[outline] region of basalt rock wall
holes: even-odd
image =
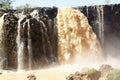
[[[21,11],[12,10],[8,11],[1,11],[1,17],[4,13],[8,13],[4,16],[4,26],[2,26],[3,28],[4,33],[1,38],[3,38],[4,42],[3,47],[4,45],[4,52],[7,54],[6,59],[3,63],[5,66],[2,68],[7,69],[17,69],[18,67],[18,48],[22,46],[17,47],[17,37],[20,32],[20,43],[24,42],[22,43],[25,45],[22,45],[23,57],[24,62],[23,64],[25,69],[27,69],[29,65],[28,61],[29,55],[30,54],[28,53],[32,53],[31,57],[32,55],[31,66],[33,68],[39,68],[36,66],[43,67],[49,65],[51,65],[57,63],[57,55],[58,53],[57,36],[58,38],[57,29],[56,17],[57,13],[57,8],[39,8],[35,9],[28,9],[21,12]],[[29,51],[29,49],[30,45],[28,45],[30,40],[31,42],[32,47],[31,45],[32,50]],[[18,26],[20,26],[20,30],[18,32]],[[29,34],[28,31],[28,27],[30,27],[29,30]],[[8,67],[5,67],[6,66]]]
[[[10,67],[9,68],[16,68],[17,67],[16,62],[17,64],[17,55],[16,50],[17,50],[16,46],[16,42],[17,30],[17,24],[18,18],[16,18],[13,14],[9,14],[4,17],[5,20],[3,28],[4,26],[3,30],[4,28],[4,37],[3,35],[4,39],[4,48],[6,54],[7,54],[6,58],[7,57],[6,65]],[[9,67],[5,67],[7,68]]]

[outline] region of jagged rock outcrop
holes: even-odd
[[[120,42],[119,44],[120,38],[120,7],[119,9],[120,5],[120,4],[118,5],[106,6],[104,9],[104,34],[105,38],[104,39],[104,53],[107,55],[111,55],[113,57],[120,58],[120,53],[119,55],[120,49]]]
[[[65,79],[68,80],[119,80],[120,74],[119,75],[120,71],[120,70],[115,69],[113,68],[109,65],[104,64],[99,68],[101,69],[97,70],[93,68],[94,69],[89,69],[85,72],[75,72],[75,74],[71,74]]]
[[[107,65],[103,64],[100,68],[99,70],[101,74],[101,76],[99,80],[107,80],[107,77],[111,70],[115,69],[113,68],[109,65]]]
[[[36,76],[33,74],[31,74],[27,76],[28,80],[36,80]]]
[[[72,74],[67,77],[66,80],[91,80],[89,76],[86,74],[84,74],[77,72],[74,74]]]
[[[68,80],[99,80],[100,76],[101,75],[99,71],[95,70],[94,72],[91,71],[90,73],[88,69],[88,71],[84,73],[79,72],[75,72],[75,74],[71,74],[65,79]]]

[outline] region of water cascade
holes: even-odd
[[[21,28],[21,23],[24,18],[21,18],[18,22],[18,30],[17,28],[18,33],[16,41],[17,45],[17,53],[18,67],[18,71],[21,70],[25,69],[24,68],[24,56],[23,52],[24,48],[24,42],[21,38],[21,30],[22,26]]]
[[[97,13],[98,17],[97,18],[97,22],[99,31],[98,35],[99,33],[99,37],[101,45],[103,46],[104,42],[104,24],[103,20],[104,20],[103,10],[103,6],[97,6],[96,9],[97,9]]]
[[[31,32],[30,19],[26,19],[26,16],[25,16],[19,20],[18,23],[18,30],[17,41],[16,39],[18,51],[17,50],[18,57],[17,55],[18,63],[18,70],[22,70],[26,68],[27,66],[27,69],[31,70],[32,66],[32,45],[31,36]],[[26,62],[27,60],[27,64]],[[26,57],[28,58],[25,58]]]
[[[28,18],[28,49],[29,61],[29,67],[28,65],[29,69],[30,71],[32,67],[32,45],[31,41],[30,28],[30,20]]]
[[[68,62],[74,59],[71,59],[76,57],[74,56],[78,56],[80,55],[82,57],[87,58],[91,56],[95,59],[99,61],[100,60],[102,59],[102,55],[101,48],[99,42],[96,37],[95,33],[93,32],[91,27],[88,23],[88,21],[86,17],[85,17],[83,13],[82,13],[78,10],[76,10],[72,8],[59,8],[58,11],[57,19],[58,21],[58,39],[59,39],[58,43],[59,61],[64,63],[65,62],[67,61]]]
[[[40,9],[42,10],[34,10],[28,15],[21,17],[18,22],[18,32],[17,39],[16,39],[18,51],[17,50],[18,58],[17,56],[18,62],[18,70],[28,69],[30,70],[36,67],[40,67],[40,66],[44,67],[46,65],[56,64],[57,60],[57,32],[57,28],[54,27],[54,16],[50,17],[49,16],[47,13],[47,10],[46,13],[44,9]],[[50,10],[49,12],[51,12]],[[35,54],[32,54],[33,53]]]

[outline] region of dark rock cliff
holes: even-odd
[[[82,7],[78,8],[79,10],[85,14],[85,16],[87,16],[89,22],[92,27],[94,32],[95,32],[98,37],[98,39],[99,39],[103,49],[103,51],[105,55],[109,55],[109,54],[114,57],[120,57],[120,53],[119,55],[120,49],[120,42],[119,44],[120,36],[120,4],[117,4],[113,5],[100,5],[100,6],[98,5],[94,6]]]
[[[23,48],[24,62],[24,68],[28,68],[29,62],[28,60],[29,56],[29,52],[28,48],[29,40],[31,41],[32,48],[30,53],[32,53],[32,57],[31,66],[33,68],[37,68],[37,66],[42,67],[46,66],[47,65],[51,65],[57,63],[58,45],[57,46],[58,41],[57,26],[56,20],[57,12],[57,8],[39,8],[37,9],[31,9],[25,10],[21,12],[15,11],[8,11],[4,18],[4,27],[3,25],[4,33],[3,37],[4,43],[4,45],[5,51],[3,52],[7,53],[7,60],[8,61],[4,62],[7,67],[4,69],[17,69],[18,60],[16,59],[18,58],[17,53],[18,50],[17,45],[17,41],[16,41],[18,33],[18,24],[20,24],[20,42],[23,42],[24,44]],[[1,17],[5,12],[6,11],[1,11]],[[28,34],[28,29],[30,26],[29,32]],[[23,17],[21,20],[19,19],[22,17]],[[29,34],[30,36],[27,35]]]
[[[0,38],[3,38],[4,42],[3,47],[4,45],[4,52],[5,52],[7,56],[6,55],[7,60],[5,62],[6,66],[10,66],[8,67],[10,68],[15,68],[18,66],[16,64],[17,60],[16,45],[16,39],[17,33],[16,35],[17,31],[17,24],[18,18],[17,18],[12,14],[7,14],[6,16],[5,14],[4,20],[4,24],[3,28],[4,32],[3,37]],[[7,67],[3,67],[6,69],[9,68]]]

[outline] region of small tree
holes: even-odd
[[[10,0],[0,0],[0,10],[5,10],[12,9],[12,5],[11,7],[12,1]]]
[[[108,79],[106,80],[120,80],[120,70],[111,70],[109,74],[107,76]]]
[[[29,8],[31,8],[30,4],[24,4],[26,5],[17,6],[16,9],[19,10],[23,10]]]

